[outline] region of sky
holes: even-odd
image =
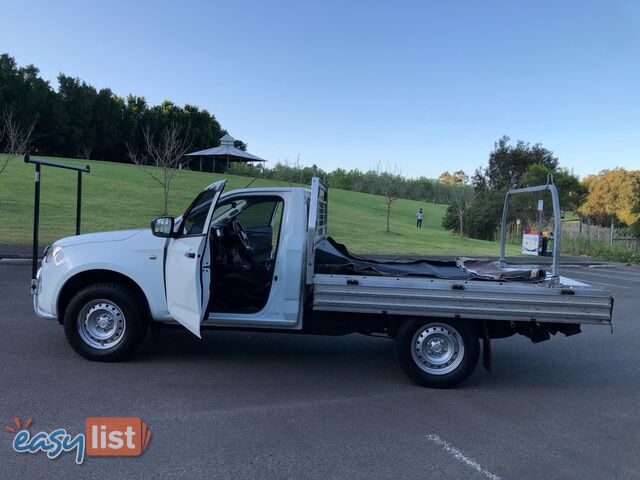
[[[0,51],[14,56],[19,65],[34,64],[54,87],[59,72],[80,78],[98,88],[108,87],[121,97],[131,93],[145,97],[151,105],[167,99],[179,105],[191,103],[212,112],[230,134],[248,143],[248,150],[272,163],[286,160],[324,168],[396,168],[408,177],[436,177],[445,170],[473,171],[486,163],[495,141],[503,135],[543,145],[557,154],[561,164],[581,176],[618,166],[640,170],[640,1],[495,1],[491,0],[405,1],[203,1],[32,1],[22,2],[3,0],[1,8]]]

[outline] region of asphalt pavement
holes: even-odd
[[[50,461],[44,454],[15,453],[12,449],[13,433],[0,429],[0,478],[318,478],[373,479],[377,478],[530,479],[640,479],[640,268],[609,265],[565,266],[563,274],[610,290],[615,298],[613,332],[602,326],[583,327],[583,333],[572,337],[557,336],[539,345],[519,336],[493,342],[493,374],[480,367],[462,386],[448,391],[419,388],[404,376],[395,361],[392,341],[356,335],[325,337],[205,331],[202,341],[182,329],[163,330],[126,363],[93,363],[78,357],[66,343],[62,328],[56,321],[39,319],[32,313],[29,289],[30,266],[0,263],[0,420],[9,425],[14,417],[33,419],[32,432],[65,428],[71,433],[83,433],[87,416],[141,416],[153,434],[144,454],[130,458],[86,457],[82,465],[75,464],[71,453]]]

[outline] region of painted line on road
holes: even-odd
[[[577,277],[573,276],[569,278],[572,278],[579,281],[591,286],[592,285],[603,285],[611,287],[619,288],[624,289],[631,289],[632,287],[609,283],[600,281],[601,280],[590,279],[592,278],[582,279],[581,279]]]
[[[609,275],[601,275],[594,273],[581,271],[574,274],[578,276],[582,275],[586,275],[592,277],[609,279],[612,277]],[[632,287],[616,284],[608,283],[597,280],[586,280],[592,283],[597,283],[610,286],[628,289]],[[627,283],[631,282],[632,283],[637,281],[635,280],[628,280]]]
[[[29,264],[33,263],[31,259],[9,258],[0,258],[0,265],[14,265]]]
[[[635,271],[629,270],[622,268],[613,268],[611,267],[594,269],[590,267],[569,267],[570,270],[576,272],[578,271],[583,272],[586,274],[603,276],[609,278],[613,276],[620,275],[628,275],[635,278],[640,278],[640,271]]]
[[[448,453],[454,457],[457,460],[465,464],[472,469],[488,478],[492,480],[501,480],[501,477],[490,472],[476,461],[466,455],[447,441],[443,439],[437,434],[431,434],[427,436],[428,440],[441,447]]]
[[[632,270],[624,268],[610,269],[611,268],[604,269],[606,268],[601,268],[596,270],[592,270],[595,272],[599,272],[606,273],[612,275],[620,275],[629,276],[635,278],[640,279],[640,270]]]
[[[599,264],[587,265],[587,268],[597,269],[601,268],[620,269],[618,268],[627,269],[635,269],[639,271],[640,271],[640,268],[631,264],[627,263],[613,264],[610,263],[606,264]]]
[[[624,286],[598,281],[597,280],[585,279],[586,280],[581,280],[582,282],[587,284],[590,286],[594,285],[598,286],[602,285],[612,287],[626,289],[630,289],[631,287]]]
[[[572,269],[572,271],[578,271],[587,275],[598,276],[610,279],[612,277],[612,273],[605,271],[596,271],[592,269],[588,269],[582,268],[580,269]],[[621,272],[614,272],[619,274]]]
[[[619,275],[628,275],[640,279],[640,269],[636,268],[622,267],[610,266],[589,266],[585,267],[579,266],[567,266],[568,269],[573,270],[578,270],[584,271],[588,273],[589,271],[595,274],[605,274],[610,276]]]

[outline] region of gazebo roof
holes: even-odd
[[[227,159],[232,162],[268,162],[266,160],[242,150],[239,149],[234,146],[235,139],[227,133],[220,139],[221,145],[217,147],[207,149],[189,153],[184,156],[193,156],[216,157]]]

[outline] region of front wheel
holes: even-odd
[[[148,316],[142,300],[129,287],[116,283],[101,283],[88,286],[79,291],[71,300],[64,313],[64,330],[68,342],[77,353],[90,360],[101,361],[119,361],[135,350],[145,338],[148,327]]]
[[[468,323],[457,320],[433,320],[416,318],[412,320],[406,320],[399,327],[395,340],[396,354],[401,367],[407,376],[420,385],[428,387],[447,388],[457,385],[471,374],[477,364],[479,356],[479,340],[477,335]]]

